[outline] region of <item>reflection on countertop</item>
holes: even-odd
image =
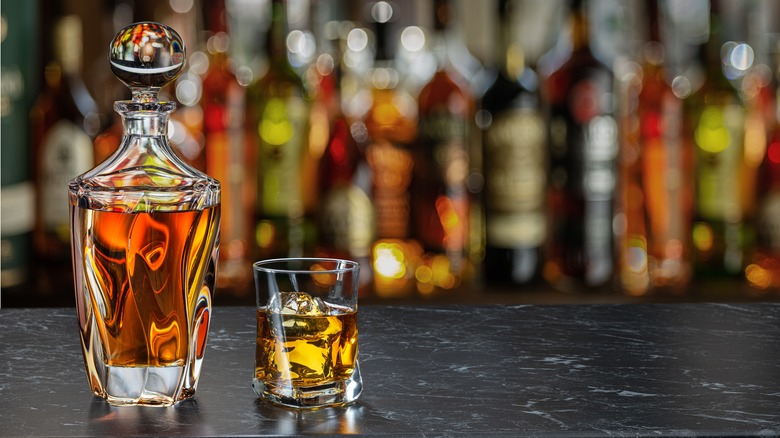
[[[103,436],[107,434],[214,436],[297,436],[309,434],[353,434],[367,436],[598,436],[631,435],[742,436],[747,435],[780,436],[780,303],[678,303],[668,304],[570,305],[500,305],[362,306],[360,312],[360,362],[366,389],[358,402],[350,407],[312,411],[293,411],[260,403],[250,388],[256,331],[252,306],[215,307],[200,385],[194,398],[171,408],[110,407],[90,394],[83,370],[75,313],[71,308],[39,309],[2,309],[0,322],[0,436]]]

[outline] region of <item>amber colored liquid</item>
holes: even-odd
[[[776,294],[780,294],[780,225],[780,215],[776,212],[780,211],[780,159],[778,155],[780,148],[780,130],[776,129],[770,135],[766,154],[759,170],[758,184],[760,188],[756,214],[753,222],[756,235],[755,244],[751,251],[750,258],[744,271],[746,279],[759,295],[771,291]]]
[[[468,123],[473,112],[473,102],[470,95],[444,70],[439,70],[421,92],[419,102],[421,123],[420,128],[419,143],[415,149],[415,173],[412,185],[412,197],[414,217],[414,235],[431,251],[448,255],[457,272],[462,265],[468,239],[468,191],[466,187],[466,179],[469,167],[467,144]]]
[[[390,88],[376,88],[372,90],[373,103],[366,117],[365,122],[371,143],[366,147],[366,160],[372,170],[372,202],[376,217],[374,247],[388,245],[394,246],[398,251],[394,258],[400,268],[389,272],[380,267],[376,255],[372,256],[372,266],[374,270],[374,291],[380,297],[403,296],[413,292],[410,274],[416,269],[409,263],[415,256],[408,251],[412,248],[410,236],[410,203],[408,190],[413,176],[414,159],[409,147],[416,136],[416,120],[406,116],[397,103],[403,99],[402,91]],[[399,242],[411,243],[399,245]]]
[[[251,270],[247,270],[251,231],[251,204],[254,197],[253,187],[248,168],[252,160],[249,149],[245,146],[242,128],[242,113],[244,109],[244,91],[228,67],[227,59],[224,53],[216,53],[211,58],[210,69],[203,78],[203,92],[200,105],[204,115],[205,161],[205,171],[212,177],[221,182],[221,195],[222,213],[220,243],[220,267],[217,279],[217,288],[238,296],[244,296],[248,294],[247,284]]]
[[[294,385],[310,386],[342,381],[350,378],[355,368],[357,353],[357,313],[343,308],[331,307],[331,314],[314,316],[276,313],[269,315],[265,309],[257,309],[257,336],[255,377],[262,382],[292,381]],[[285,337],[273,330],[269,318],[279,318],[284,328]]]
[[[92,210],[74,207],[74,226],[81,227],[77,251],[83,251],[83,257],[76,257],[84,276],[84,293],[77,291],[79,306],[86,305],[80,299],[90,299],[105,356],[106,364],[110,366],[145,367],[184,366],[190,356],[202,357],[208,324],[200,324],[197,333],[192,333],[197,304],[205,292],[209,300],[213,288],[215,263],[205,261],[213,257],[215,238],[211,233],[218,229],[220,206],[215,206],[199,211],[153,212],[149,213],[124,213]],[[196,351],[189,351],[194,344]]]
[[[664,80],[664,71],[661,66],[648,64],[643,67],[642,82],[634,81],[628,93],[638,104],[633,112],[627,114],[624,120],[624,157],[621,163],[621,200],[626,220],[626,237],[621,243],[622,251],[620,272],[623,289],[631,295],[642,295],[652,288],[672,293],[682,293],[690,277],[690,256],[692,251],[690,239],[690,225],[692,221],[693,185],[693,154],[691,142],[682,136],[683,102],[673,95],[671,88]]]

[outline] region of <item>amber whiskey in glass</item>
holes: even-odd
[[[220,214],[220,183],[184,163],[173,152],[167,138],[168,119],[176,104],[157,101],[157,92],[179,74],[184,64],[184,48],[178,33],[163,25],[148,22],[131,25],[120,31],[112,43],[109,54],[112,70],[132,90],[133,100],[116,102],[115,109],[122,117],[124,132],[118,152],[95,168],[73,179],[68,185],[77,316],[88,380],[93,393],[114,405],[168,406],[194,395],[198,382],[209,326],[218,249]]]

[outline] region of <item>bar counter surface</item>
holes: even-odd
[[[73,308],[13,308],[0,310],[0,436],[288,436],[319,434],[335,435],[456,437],[466,436],[780,436],[780,303],[678,304],[361,306],[359,317],[360,360],[365,389],[359,401],[349,407],[304,411],[287,410],[258,402],[251,388],[255,333],[254,308],[215,306],[207,351],[196,396],[171,408],[111,407],[88,391]]]

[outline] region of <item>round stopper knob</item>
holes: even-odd
[[[147,102],[156,101],[158,91],[165,86],[174,81],[181,72],[185,64],[185,48],[181,37],[175,30],[165,25],[153,22],[139,22],[128,26],[119,31],[110,45],[109,54],[110,65],[114,74],[131,89],[134,101]]]

